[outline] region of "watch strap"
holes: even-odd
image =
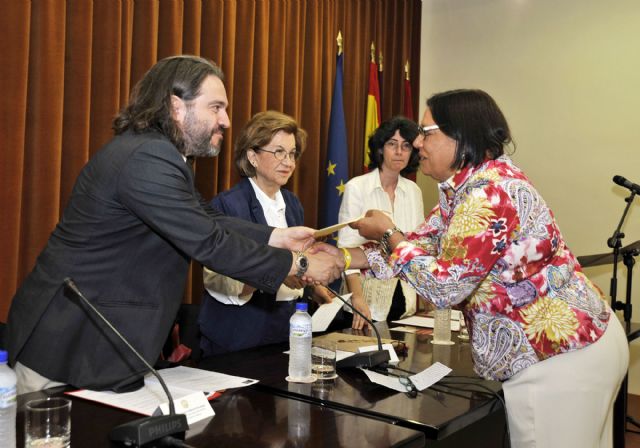
[[[384,252],[388,255],[392,252],[392,249],[389,240],[393,234],[397,232],[403,235],[405,234],[397,227],[395,226],[386,230],[383,234],[380,240],[381,245]]]

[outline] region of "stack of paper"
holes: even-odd
[[[232,376],[215,372],[181,366],[157,371],[164,380],[173,398],[177,413],[186,413],[189,424],[210,416],[214,415],[213,410],[206,400],[214,398],[217,391],[222,391],[226,389],[249,386],[258,382],[257,380]],[[135,392],[117,393],[109,391],[78,390],[66,393],[73,396],[97,402],[144,415],[151,415],[168,412],[168,399],[156,377],[149,373],[145,378],[145,386]]]

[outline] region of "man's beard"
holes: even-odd
[[[194,112],[190,110],[186,114],[182,132],[183,145],[183,154],[187,157],[216,157],[220,152],[220,146],[216,146],[211,143],[211,139],[214,133],[222,130],[215,126],[210,130],[206,123],[197,119]]]

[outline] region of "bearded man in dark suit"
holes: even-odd
[[[157,359],[181,302],[190,260],[195,260],[215,271],[269,292],[275,292],[288,275],[297,275],[308,281],[326,283],[339,276],[343,263],[336,250],[325,245],[319,250],[300,252],[311,243],[313,230],[303,227],[276,229],[221,215],[206,205],[195,189],[189,158],[215,156],[219,153],[224,131],[230,124],[227,112],[228,103],[221,70],[210,61],[195,56],[177,56],[161,60],[151,68],[133,90],[130,102],[114,120],[115,137],[96,153],[80,173],[61,219],[51,235],[34,268],[18,290],[12,302],[7,329],[10,358],[18,376],[18,386],[21,393],[62,384],[91,389],[131,390],[141,386],[145,368],[104,325],[63,286],[63,280],[69,276],[92,302],[151,364]]]

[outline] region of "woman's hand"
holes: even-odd
[[[349,225],[358,231],[362,237],[366,238],[366,239],[379,241],[382,237],[385,231],[395,226],[390,217],[382,211],[378,210],[368,210],[365,217]]]
[[[367,303],[363,296],[354,294],[352,294],[351,299],[351,303],[354,308],[359,311],[369,319],[371,319],[371,313]],[[357,330],[361,330],[369,326],[368,322],[364,319],[358,314],[354,312],[353,317],[352,325],[352,329]]]
[[[283,282],[286,287],[293,289],[301,289],[303,288],[308,284],[299,278],[294,275],[290,275],[285,278]]]

